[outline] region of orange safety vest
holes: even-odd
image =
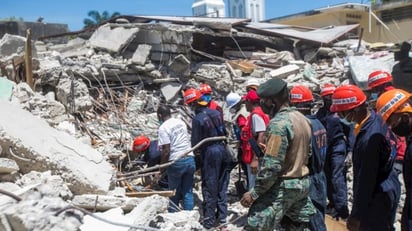
[[[250,164],[252,160],[253,156],[253,151],[251,146],[248,141],[250,138],[256,138],[254,137],[253,137],[252,128],[252,118],[254,114],[256,114],[261,117],[264,121],[265,125],[267,126],[269,122],[269,117],[262,110],[260,106],[256,106],[253,110],[248,117],[245,125],[242,129],[241,133],[242,151],[242,159],[243,163],[248,164]]]

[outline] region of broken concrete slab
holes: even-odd
[[[190,65],[190,60],[186,58],[187,57],[181,54],[177,56],[173,59],[173,60],[169,65],[170,68],[176,73],[183,73],[189,69]]]
[[[165,83],[161,84],[161,86],[160,90],[165,98],[165,99],[167,102],[173,99],[180,91],[182,87],[182,84],[177,82],[171,82],[169,83]]]
[[[142,65],[144,65],[145,64],[150,53],[150,51],[152,47],[151,45],[143,44],[139,44],[135,52],[132,57],[131,62],[135,64]]]
[[[70,113],[81,111],[87,111],[93,106],[87,85],[82,81],[75,79],[66,78],[62,78],[56,87],[56,96],[57,100],[63,104],[67,108],[68,108]],[[71,91],[74,90],[74,92]]]
[[[139,28],[136,27],[132,28],[126,28],[120,27],[112,28],[109,24],[105,24],[107,25],[100,26],[93,34],[89,40],[92,47],[99,49],[104,50],[111,52],[118,53],[131,42],[139,31]]]
[[[86,194],[82,195],[75,195],[72,201],[72,204],[79,207],[92,210],[100,211],[104,211],[115,208],[119,207],[125,211],[129,212],[139,203],[143,200],[140,198],[132,198],[126,197],[112,196],[92,194]]]
[[[19,167],[15,161],[11,159],[5,158],[0,158],[0,174],[6,174],[11,173],[15,171],[19,171]]]
[[[20,167],[22,173],[26,173],[32,171],[44,171],[51,170],[53,174],[61,175],[70,189],[74,194],[93,193],[104,193],[108,191],[112,184],[113,169],[101,154],[89,146],[81,143],[73,137],[64,132],[59,131],[49,126],[45,121],[35,117],[29,112],[7,102],[0,101],[0,133],[0,144],[7,153],[8,147],[12,146],[17,153],[22,157],[32,160],[28,162],[19,159],[15,159]]]
[[[128,227],[121,227],[116,225],[112,225],[94,218],[92,216],[86,215],[83,220],[83,224],[78,228],[82,231],[108,230],[113,231],[128,231],[131,229]],[[124,211],[120,208],[114,208],[109,210],[102,213],[95,213],[93,214],[101,218],[113,221],[115,221],[118,223],[128,224],[132,224],[132,223],[134,219],[133,219],[124,215]]]
[[[286,78],[290,75],[298,73],[300,69],[298,65],[292,64],[284,66],[283,66],[277,69],[273,70],[270,72],[270,76],[274,78]]]
[[[15,35],[7,34],[7,33],[1,38],[0,43],[0,57],[7,57],[13,54],[22,52],[23,51],[22,46],[24,49],[25,41],[26,40],[24,37]]]
[[[174,213],[164,213],[157,215],[157,217],[153,220],[163,221],[158,223],[158,225],[161,230],[171,230],[169,231],[176,230],[201,230],[203,229],[202,225],[198,222],[200,218],[200,215],[198,211],[193,210],[191,211],[181,211]]]

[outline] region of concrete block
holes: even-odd
[[[15,171],[19,171],[19,167],[15,161],[11,159],[5,158],[0,158],[0,174],[9,173],[11,173]]]
[[[13,35],[9,34],[5,34],[0,41],[0,56],[2,57],[6,57],[18,52],[19,48],[24,50],[25,42],[25,38],[21,36]]]
[[[24,110],[17,106],[7,102],[0,101],[0,140],[0,144],[3,148],[12,146],[17,153],[22,157],[32,160],[28,162],[19,159],[15,159],[22,173],[27,173],[31,171],[37,171],[41,172],[51,170],[53,175],[60,175],[74,194],[95,193],[106,193],[113,184],[112,179],[114,173],[112,167],[99,152],[91,147],[80,142],[75,138],[64,132],[55,129],[51,127],[43,120],[33,116],[30,112]]]
[[[152,46],[145,44],[140,44],[133,55],[131,62],[135,64],[143,65],[145,64],[148,57],[150,53],[151,48]]]
[[[173,60],[169,65],[169,66],[174,72],[178,73],[182,73],[188,70],[190,66],[191,61],[184,56],[185,55],[179,54],[181,55],[176,56]]]
[[[89,40],[92,47],[99,49],[105,50],[111,52],[118,53],[132,41],[135,37],[139,30],[139,28],[128,28],[118,27],[112,28],[107,24],[98,28],[93,34]]]
[[[78,195],[73,197],[72,203],[77,206],[87,209],[91,209],[92,210],[96,209],[98,211],[104,211],[115,208],[119,207],[126,211],[131,211],[136,205],[142,201],[142,198],[133,198],[125,197],[111,196],[91,194],[86,194],[82,195]]]
[[[276,78],[285,78],[292,74],[294,74],[298,73],[300,69],[299,66],[295,65],[296,64],[290,64],[292,65],[287,65],[279,68],[270,72],[271,77]]]
[[[165,97],[166,101],[168,101],[172,99],[179,93],[181,88],[182,88],[182,84],[180,83],[175,82],[171,82],[169,83],[163,83],[160,90],[161,90],[163,96]]]

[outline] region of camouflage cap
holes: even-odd
[[[271,78],[273,79],[268,80],[260,85],[257,90],[257,93],[260,98],[270,98],[279,94],[282,90],[286,88],[287,84],[286,82],[281,79],[275,78]]]

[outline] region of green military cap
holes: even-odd
[[[286,88],[287,84],[284,80],[277,78],[273,78],[269,80],[268,80],[259,86],[257,90],[257,93],[260,98],[270,98],[277,95],[281,92]]]

